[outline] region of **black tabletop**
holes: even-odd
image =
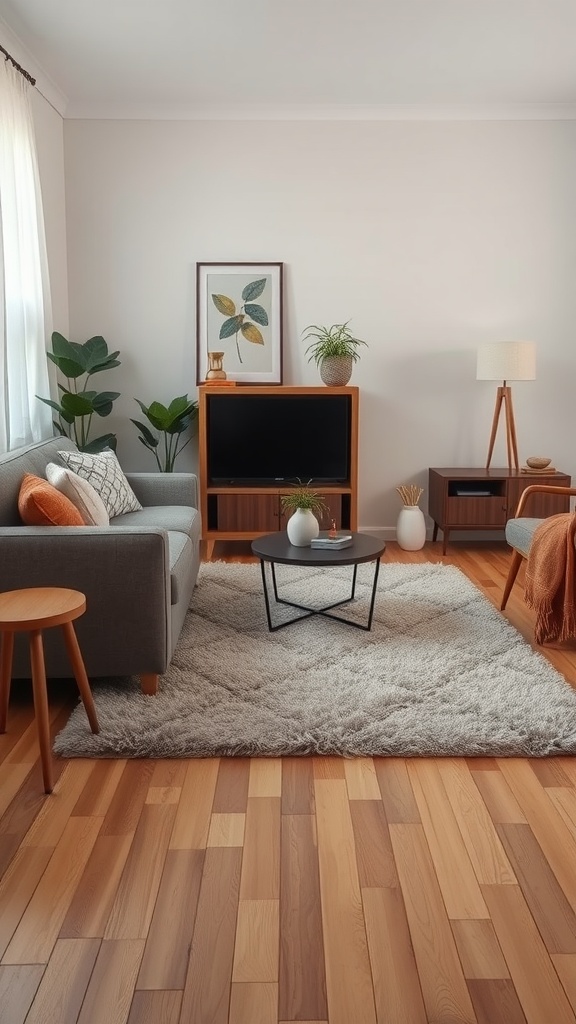
[[[279,531],[255,539],[252,543],[252,552],[262,560],[286,564],[319,566],[326,565],[352,565],[375,560],[381,556],[385,549],[385,542],[370,535],[352,532],[353,542],[351,546],[336,550],[329,550],[294,546],[289,542],[286,531]]]

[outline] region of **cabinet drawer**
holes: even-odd
[[[504,527],[507,517],[504,495],[496,496],[468,497],[462,496],[448,497],[446,503],[446,519],[445,523],[446,527],[463,526],[471,529],[482,527]]]
[[[277,494],[248,493],[236,494],[218,494],[217,499],[217,530],[224,532],[243,532],[268,533],[279,529],[279,499]]]

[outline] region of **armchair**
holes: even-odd
[[[541,484],[536,484],[528,487],[523,491],[514,517],[507,521],[505,531],[506,540],[513,550],[511,562],[501,601],[501,610],[505,609],[509,596],[517,576],[522,560],[528,557],[535,530],[544,520],[540,518],[528,518],[523,515],[526,506],[532,494],[539,493],[572,496],[576,496],[576,488]]]

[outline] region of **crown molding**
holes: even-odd
[[[375,105],[317,104],[246,104],[238,105],[180,104],[176,105],[97,102],[88,102],[69,100],[64,116],[69,119],[230,121],[493,121],[576,120],[576,103],[557,104],[543,103],[519,104],[463,104],[459,105],[413,104]]]

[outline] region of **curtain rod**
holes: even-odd
[[[13,65],[32,86],[36,86],[36,80],[14,59],[2,45],[0,45],[0,51],[5,55],[5,59],[10,61]]]

